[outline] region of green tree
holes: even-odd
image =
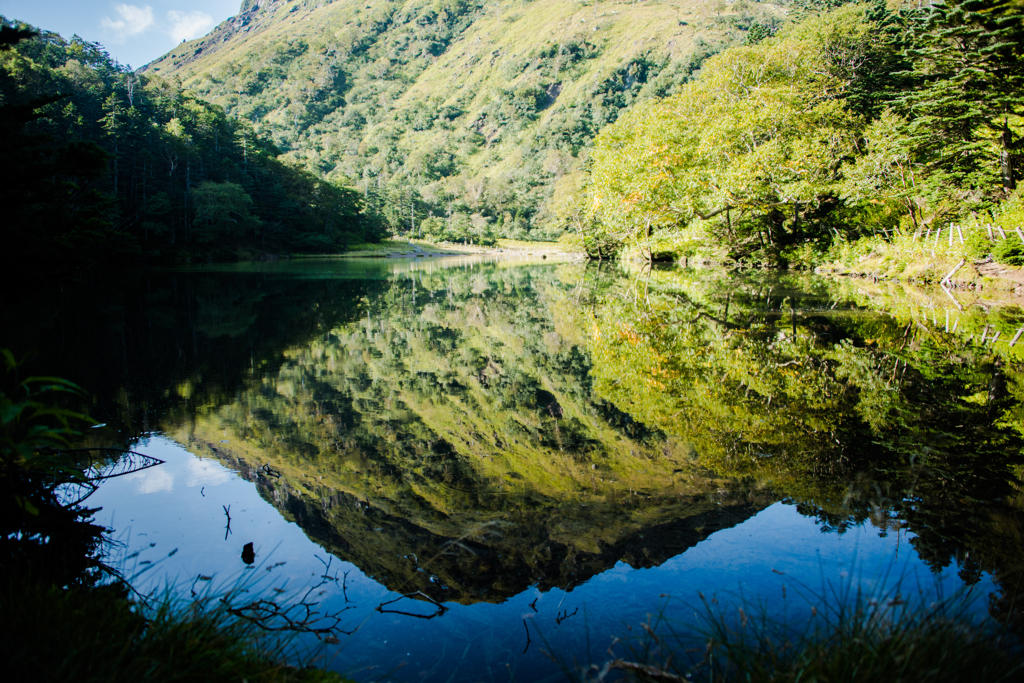
[[[967,199],[966,193],[977,192],[990,198],[997,189],[1009,193],[1016,185],[1021,118],[1024,113],[1024,10],[1010,2],[986,0],[953,0],[934,4],[913,28],[916,44],[910,51],[914,64],[914,73],[922,83],[898,99],[899,105],[908,113],[915,142],[925,157],[924,163],[934,168],[933,182],[951,185],[964,191],[960,199]]]
[[[841,97],[856,73],[836,68],[870,38],[871,25],[865,21],[863,8],[851,7],[804,22],[778,37],[753,45],[734,48],[709,59],[697,80],[664,101],[636,105],[615,124],[604,129],[595,142],[590,192],[592,212],[622,239],[643,239],[656,230],[717,219],[716,235],[732,247],[762,239],[771,244],[797,240],[809,232],[803,215],[822,211],[837,195],[842,160],[854,153],[856,134],[862,122],[845,108]]]
[[[251,215],[253,201],[241,185],[231,182],[218,183],[204,180],[193,191],[193,202],[195,210],[195,217],[193,225],[193,238],[200,242],[210,242],[226,238],[238,238],[250,231],[255,235],[261,222],[258,217]]]

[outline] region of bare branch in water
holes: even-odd
[[[374,609],[379,612],[399,614],[427,620],[441,616],[447,612],[448,608],[422,592],[418,591],[412,593],[404,594],[392,600],[384,602]],[[405,598],[411,599],[415,599],[419,598],[431,603],[436,607],[437,611],[433,614],[427,615],[418,614],[399,610],[387,610],[383,609],[385,606],[396,603]]]
[[[232,533],[231,527],[230,506],[223,506],[222,504],[227,520],[226,525],[225,540],[227,540],[229,535]]]
[[[319,583],[309,588],[297,603],[282,605],[270,599],[259,599],[240,606],[231,605],[234,591],[219,600],[230,614],[250,622],[267,631],[287,631],[312,634],[328,642],[337,642],[336,634],[353,635],[359,627],[350,631],[341,628],[343,613],[355,607],[349,605],[340,610],[329,612],[321,612],[318,608],[320,603],[310,598],[328,582],[336,579],[325,574]],[[325,566],[329,568],[329,561]]]
[[[567,608],[564,613],[559,613],[556,617],[556,623],[559,624],[571,617],[576,615],[578,611],[578,606],[572,613],[568,613]]]
[[[686,683],[687,679],[683,677],[670,673],[655,666],[620,660],[614,660],[607,665],[609,668],[632,672],[641,676],[642,678],[663,683]]]

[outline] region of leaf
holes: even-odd
[[[17,505],[24,511],[33,516],[39,516],[39,510],[29,499],[18,496],[14,496]]]

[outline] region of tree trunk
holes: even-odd
[[[1009,128],[1008,123],[1004,118],[1004,124],[1001,136],[1002,149],[1000,155],[1003,188],[1008,193],[1014,191],[1016,187],[1013,164],[1012,149],[1012,133]]]

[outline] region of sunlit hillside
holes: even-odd
[[[556,235],[561,228],[552,217],[550,198],[557,182],[579,168],[597,131],[636,99],[667,94],[692,77],[707,56],[743,39],[749,29],[773,30],[786,12],[777,5],[746,2],[644,2],[539,0],[535,2],[490,2],[483,0],[336,1],[320,0],[245,0],[240,12],[205,37],[183,44],[145,69],[149,74],[180,76],[185,85],[270,135],[286,156],[331,179],[346,181],[373,197],[394,227],[415,229],[417,219],[461,212],[485,217],[503,236]]]

